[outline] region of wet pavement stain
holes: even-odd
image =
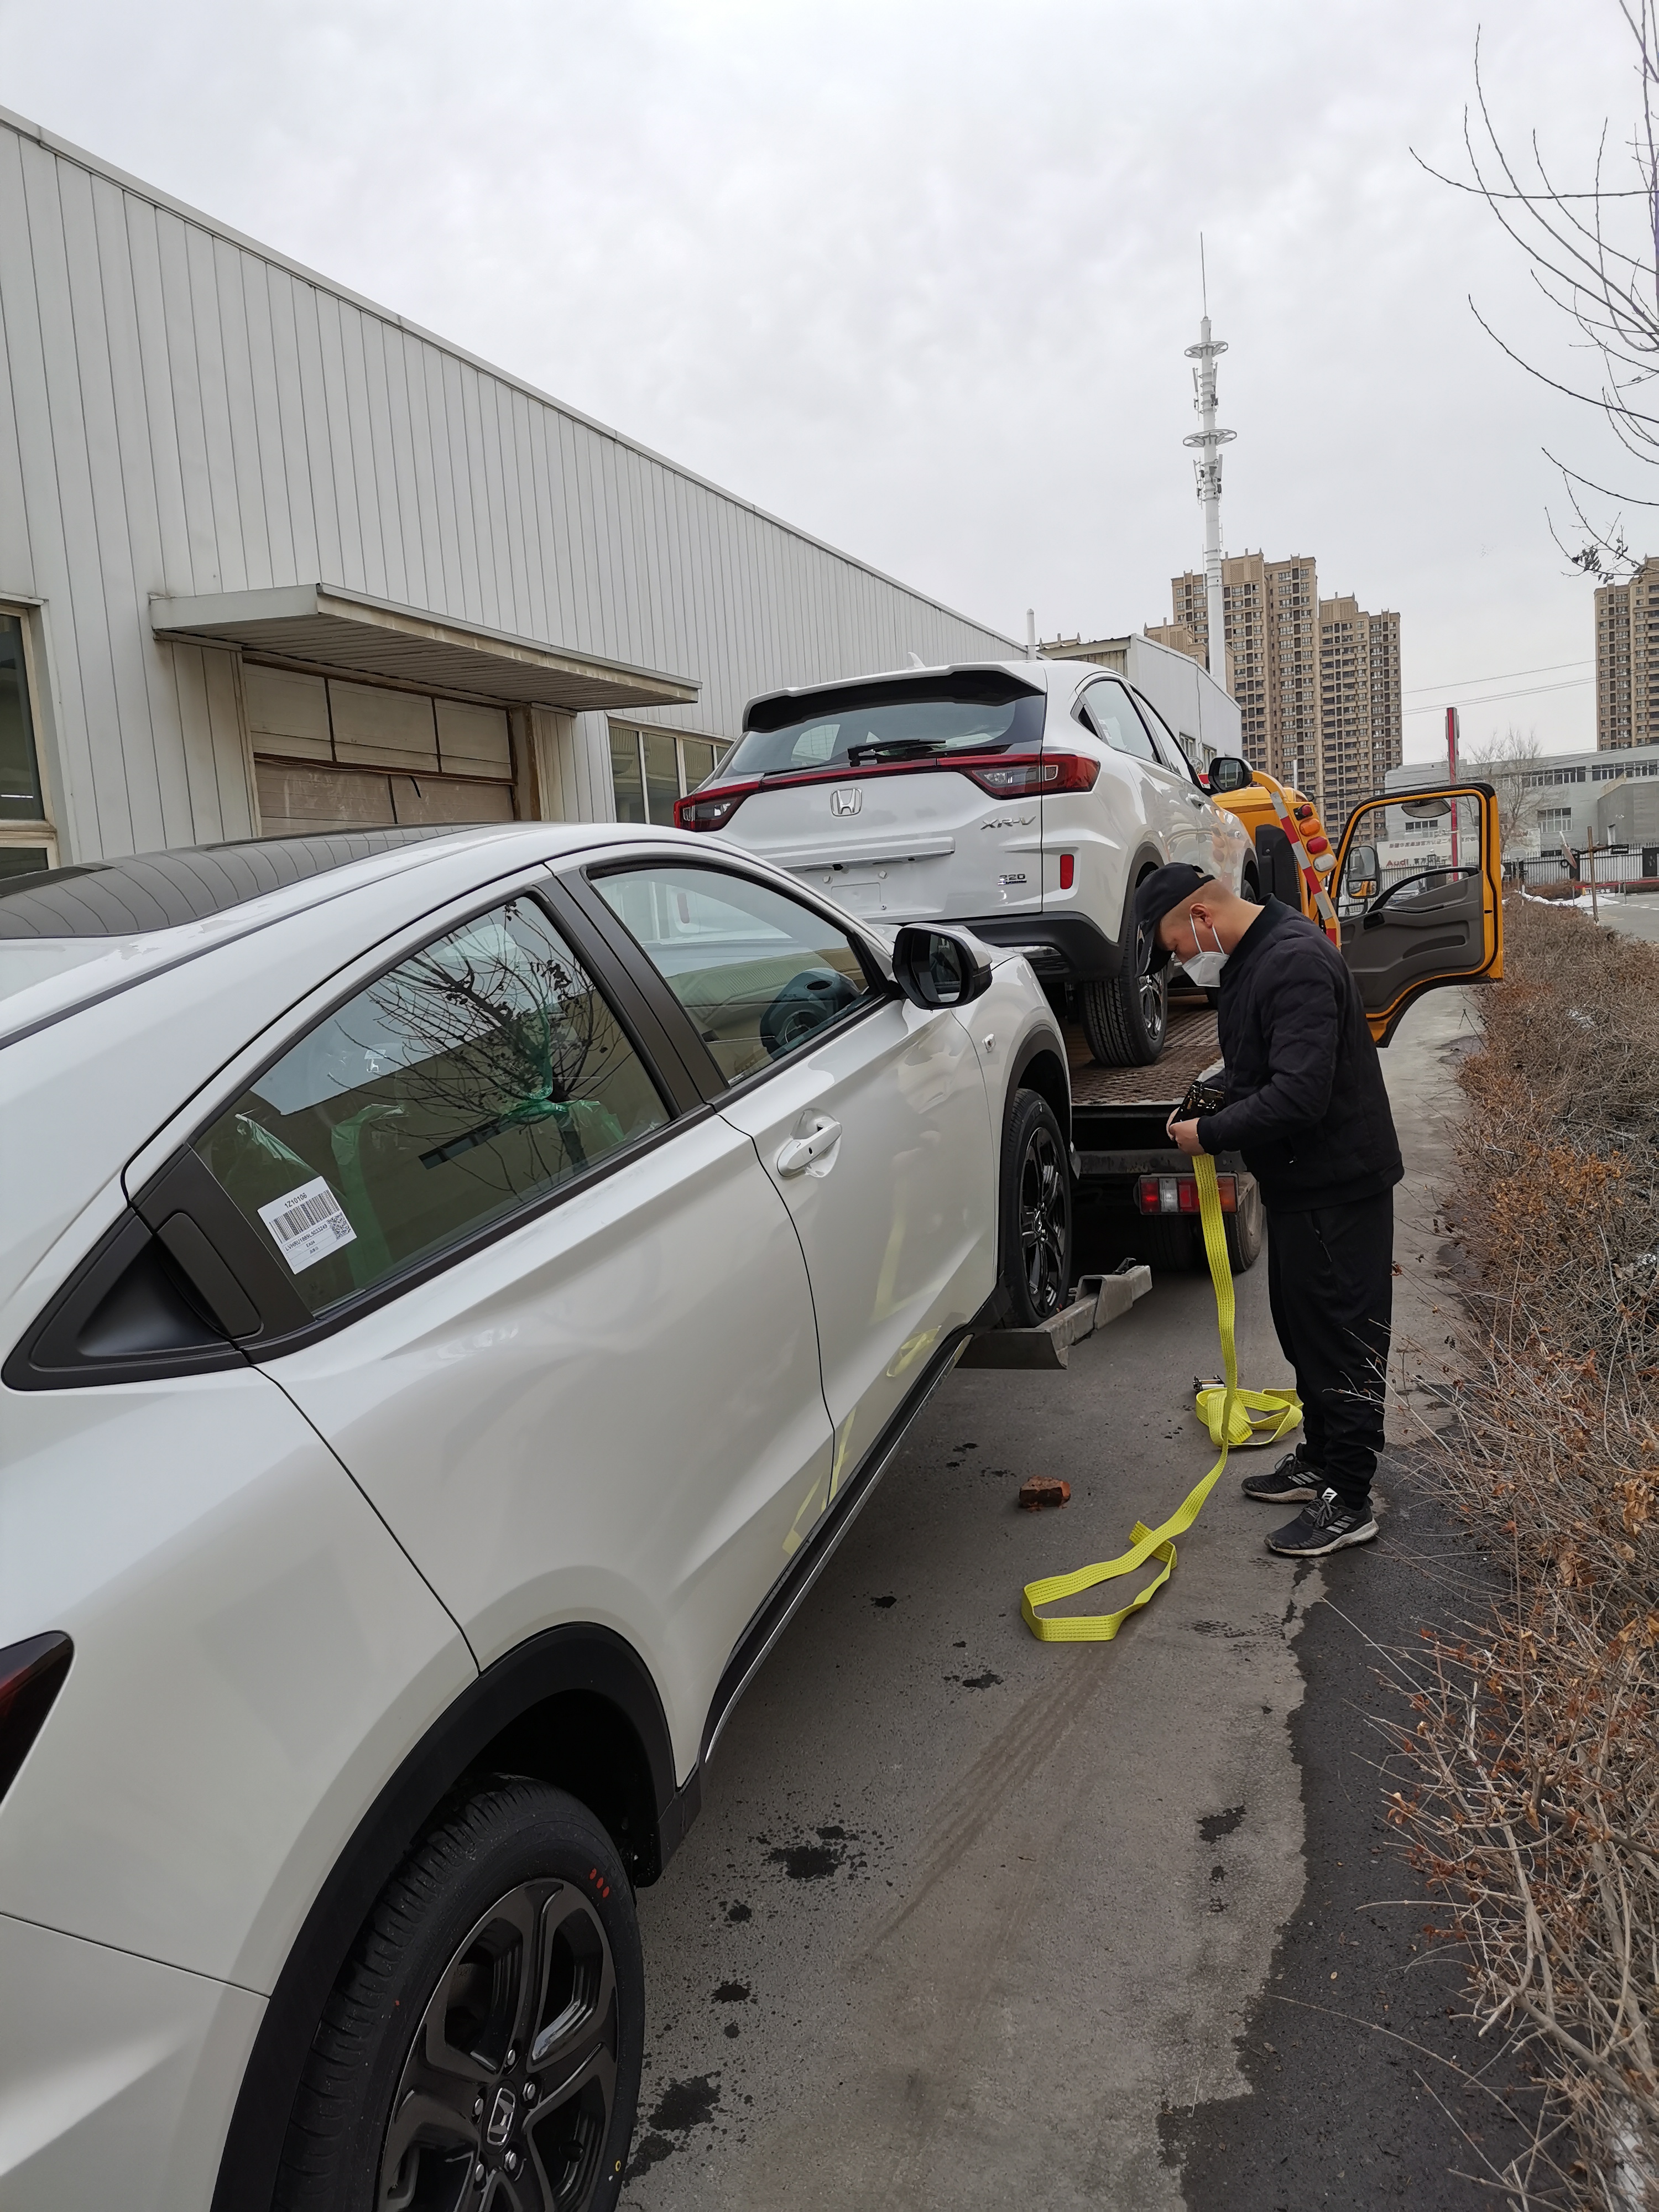
[[[1245,1807],[1242,1804],[1220,1813],[1200,1818],[1197,1823],[1201,1838],[1207,1844],[1216,1844],[1224,1837],[1232,1834],[1238,1827],[1245,1814]]]
[[[726,1980],[720,1984],[714,1992],[711,2002],[720,2003],[747,2002],[750,1995],[750,1985],[735,1980]]]
[[[672,2082],[648,2116],[644,2134],[636,2141],[626,2178],[635,2179],[683,2147],[692,2129],[711,2123],[720,2098],[717,2075],[710,2073]]]

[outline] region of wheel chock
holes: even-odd
[[[1070,1346],[1123,1315],[1152,1288],[1152,1272],[1146,1265],[1128,1261],[1113,1274],[1082,1278],[1073,1302],[1043,1324],[1033,1328],[991,1330],[974,1336],[957,1364],[963,1368],[1039,1370],[1051,1371],[1067,1367]]]

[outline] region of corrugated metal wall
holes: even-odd
[[[318,580],[624,663],[702,680],[698,706],[646,717],[729,738],[755,691],[903,663],[1007,654],[1011,642],[848,560],[489,368],[222,229],[0,110],[0,600],[37,604],[52,695],[40,702],[71,857],[249,833],[251,785],[234,654],[156,643],[148,629],[150,595],[192,596]],[[540,717],[550,811],[607,812],[600,717]]]

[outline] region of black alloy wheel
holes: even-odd
[[[376,2207],[462,2206],[475,2191],[482,2205],[519,2212],[559,2212],[588,2203],[616,2100],[617,2009],[614,1965],[603,1925],[585,1897],[566,1882],[520,1883],[495,1903],[459,1945],[425,2008],[392,2099],[380,2165]]]
[[[631,1888],[609,1836],[576,1801],[539,1782],[514,1778],[487,1784],[416,1844],[372,1911],[318,2028],[290,2124],[276,2202],[283,2212],[610,2212],[620,2191],[641,2069],[642,1979]]]
[[[1023,1089],[1015,1094],[1005,1136],[1002,1239],[1004,1282],[1010,1298],[1010,1326],[1038,1327],[1062,1309],[1069,1286],[1073,1255],[1073,1214],[1071,1176],[1066,1144],[1052,1108],[1038,1093]]]

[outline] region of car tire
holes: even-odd
[[[1237,1210],[1224,1216],[1227,1249],[1231,1273],[1237,1275],[1249,1271],[1256,1262],[1264,1244],[1265,1213],[1259,1185],[1253,1177],[1241,1173],[1237,1178]]]
[[[1200,1229],[1188,1218],[1147,1218],[1137,1224],[1133,1233],[1134,1256],[1148,1264],[1154,1274],[1191,1273],[1205,1269],[1207,1265]]]
[[[1009,1303],[1008,1326],[1037,1328],[1063,1309],[1070,1285],[1073,1244],[1074,1212],[1068,1149],[1054,1113],[1045,1098],[1032,1090],[1015,1091],[1006,1116],[1002,1152],[1000,1235],[1003,1285]]]
[[[410,1850],[371,1910],[316,2029],[290,2118],[274,2203],[278,2212],[368,2212],[372,2205],[487,2203],[530,2212],[611,2212],[620,2192],[638,2098],[642,2047],[643,1977],[633,1892],[612,1842],[590,1813],[570,1796],[532,1779],[501,1777],[451,1806]]]
[[[1098,1065],[1111,1066],[1151,1065],[1160,1057],[1168,1029],[1168,964],[1152,975],[1139,974],[1127,963],[1115,978],[1085,982],[1079,992],[1081,1021],[1092,1056]]]

